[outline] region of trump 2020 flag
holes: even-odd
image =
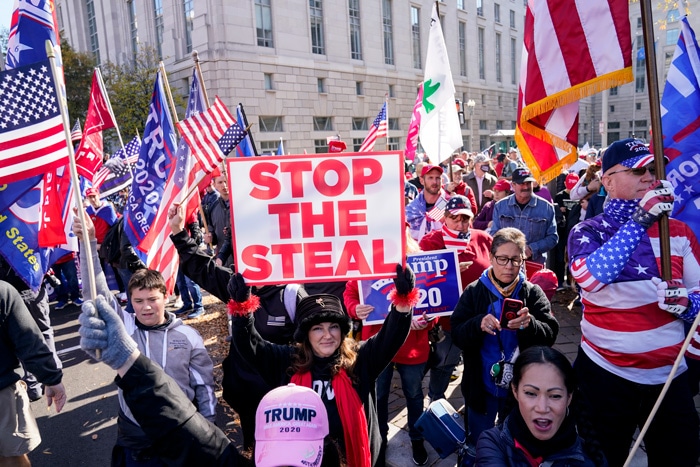
[[[422,114],[420,124],[420,142],[433,163],[439,163],[449,158],[454,150],[461,147],[463,143],[459,119],[455,103],[455,89],[451,73],[448,57],[437,8],[437,1],[433,5],[425,66],[423,86]]]
[[[578,99],[632,81],[631,38],[627,0],[563,0],[551,1],[529,0],[526,14],[521,64],[516,132],[515,138],[524,160],[538,180],[545,182],[558,175],[565,164],[576,162],[578,137]]]
[[[125,212],[124,230],[132,245],[138,253],[148,252],[141,245],[153,224],[161,204],[166,182],[175,166],[175,152],[177,145],[172,118],[167,106],[167,102],[160,72],[156,76],[149,113],[144,130],[144,135]],[[145,253],[142,258],[145,262]]]
[[[700,54],[694,33],[685,16],[681,21],[681,32],[668,73],[661,104],[664,154],[669,160],[666,169],[667,179],[674,185],[675,202],[672,217],[681,220],[687,224],[696,232],[700,232],[700,76]]]

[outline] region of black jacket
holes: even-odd
[[[485,402],[486,390],[482,375],[481,349],[485,334],[481,329],[481,322],[495,298],[480,279],[468,285],[464,291],[451,317],[452,337],[454,343],[463,350],[464,368],[462,383],[462,389],[467,406],[481,413],[486,411]],[[534,345],[553,345],[559,330],[558,322],[551,313],[551,304],[540,287],[525,280],[517,297],[512,297],[523,301],[524,307],[528,307],[532,318],[530,325],[522,330],[517,330],[517,340],[520,351]]]

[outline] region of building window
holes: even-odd
[[[485,150],[488,146],[487,145],[487,136],[485,135],[480,135],[479,140],[479,151]]]
[[[388,140],[388,145],[387,150],[392,151],[396,151],[400,149],[400,138],[398,137],[389,137]]]
[[[496,120],[496,130],[502,130],[503,128],[503,121],[501,120]]]
[[[640,54],[639,51],[644,47],[643,42],[643,36],[637,36],[636,41],[636,48],[637,52],[635,58],[634,56],[636,70],[635,71],[635,92],[639,93],[644,92],[645,88],[645,79],[646,75],[645,68],[645,53]]]
[[[464,10],[464,0],[457,0],[456,5],[457,3],[457,9],[462,10]]]
[[[64,29],[64,25],[62,13],[62,5],[58,4],[60,5],[56,5],[56,16],[58,23],[57,27],[58,25],[59,32],[62,32]]]
[[[353,148],[353,152],[359,152],[359,148],[360,149],[363,142],[364,142],[364,138],[353,138],[352,141]]]
[[[357,117],[359,118],[353,118],[352,121],[352,130],[368,130],[367,119],[362,117]]]
[[[326,93],[325,80],[324,78],[317,78],[317,88],[319,93]]]
[[[496,32],[495,39],[495,56],[496,78],[497,82],[500,83],[502,82],[501,63],[501,34]]]
[[[608,122],[608,129],[619,129],[620,127],[620,122]]]
[[[267,90],[273,90],[274,88],[273,78],[272,74],[268,73],[264,73],[264,89]]]
[[[322,0],[309,0],[312,49],[312,53],[324,55],[325,53],[323,22],[323,17]]]
[[[666,34],[666,45],[668,46],[675,45],[677,44],[680,33],[680,29],[676,28],[670,28],[672,29],[667,29]],[[638,39],[642,39],[641,35]],[[640,50],[639,48],[636,50]]]
[[[392,13],[391,9],[392,5],[391,0],[382,0],[383,41],[385,65],[386,64],[394,65],[393,42],[393,36]]]
[[[510,10],[510,28],[515,29],[516,27],[516,17],[515,12],[514,10]]]
[[[488,121],[486,120],[479,120],[479,130],[487,130],[488,128]]]
[[[313,127],[314,131],[333,131],[332,117],[313,117]]]
[[[263,155],[267,154],[270,155],[276,155],[279,146],[280,140],[274,141],[260,141],[260,154]]]
[[[511,38],[510,45],[510,64],[511,84],[516,84],[516,61],[517,47],[515,38]]]
[[[476,0],[477,17],[478,16],[483,17],[483,0]]]
[[[395,87],[393,84],[389,84],[388,87],[388,94],[390,98],[395,98]]]
[[[359,81],[356,81],[356,95],[360,96],[364,94],[363,91],[363,82]]]
[[[620,139],[620,132],[608,132],[608,140],[611,141],[616,141]]]
[[[187,54],[192,52],[192,37],[193,27],[194,11],[193,4],[194,0],[183,0],[183,7],[185,30],[185,46]]]
[[[517,98],[514,97],[512,100],[512,106],[513,108],[517,108]]]
[[[162,47],[164,30],[163,17],[163,13],[162,0],[153,0],[154,19],[154,23],[156,42],[156,51],[159,59],[162,59]]]
[[[349,0],[349,25],[350,35],[351,59],[362,60],[361,38],[360,17],[359,0]]]
[[[486,96],[487,95],[483,94],[481,96],[481,102],[482,106],[486,106]]]
[[[499,95],[497,98],[498,106],[500,108],[502,108],[502,96]]]
[[[494,3],[494,19],[495,23],[501,23],[500,14],[500,6],[498,3]]]
[[[610,105],[609,108],[609,113],[614,113],[615,109],[615,106],[614,105]]]
[[[269,47],[273,47],[271,4],[271,0],[255,0],[256,29],[257,41],[257,46]]]
[[[420,29],[420,24],[419,20],[420,14],[420,9],[414,6],[411,6],[411,27],[412,47],[413,67],[418,69],[422,69],[421,54]]]
[[[458,23],[459,45],[459,52],[460,76],[467,76],[466,50],[466,23],[461,21]]]
[[[617,87],[610,88],[609,93],[610,96],[617,96],[618,94],[618,87],[616,86]]]
[[[326,140],[327,139],[315,139],[314,141],[314,145],[315,153],[328,153],[328,144]]]
[[[259,126],[261,132],[279,132],[283,131],[282,117],[278,116],[259,116]]]
[[[389,118],[388,121],[388,129],[391,130],[400,130],[399,125],[399,119],[397,118]]]
[[[100,58],[98,37],[94,4],[93,0],[88,0],[86,3],[87,18],[88,32],[90,43],[91,51],[98,65],[101,63]]]
[[[478,28],[478,57],[479,77],[481,80],[485,79],[485,65],[484,61],[485,59],[484,55],[485,51],[484,34],[484,28]]]
[[[642,104],[638,102],[636,104],[635,102],[636,108],[636,110],[641,110],[641,108]]]
[[[643,24],[642,19],[641,17],[637,17],[637,29],[641,29]]]
[[[678,21],[680,17],[679,10],[676,8],[669,10],[666,16],[666,21],[669,22],[674,22]]]
[[[128,10],[130,31],[131,49],[132,54],[132,58],[135,62],[138,52],[138,32],[136,16],[136,9],[134,0],[130,0],[128,3]]]
[[[514,119],[512,122],[511,120],[511,129],[515,130],[516,128],[517,123]]]

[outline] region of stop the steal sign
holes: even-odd
[[[403,152],[374,152],[240,158],[227,159],[235,266],[249,284],[256,285],[359,279],[373,279],[395,276],[396,263],[404,263],[404,199]]]

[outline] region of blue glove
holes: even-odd
[[[102,351],[101,360],[115,370],[124,365],[133,352],[137,349],[137,345],[128,334],[120,317],[110,306],[104,297],[98,295],[94,305],[92,301],[86,301],[82,306],[82,311],[79,319],[80,327],[79,332],[81,336],[80,345],[83,350],[94,359],[98,360],[95,353],[98,349]]]

